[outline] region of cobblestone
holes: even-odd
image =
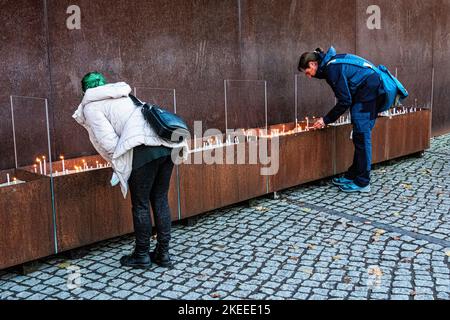
[[[200,216],[197,224],[189,228],[179,224],[173,226],[172,256],[175,267],[171,271],[154,266],[149,271],[122,269],[117,258],[133,250],[133,236],[126,236],[102,242],[89,247],[89,254],[81,259],[66,261],[55,257],[44,259],[38,271],[25,276],[9,271],[0,271],[0,299],[14,300],[75,299],[117,300],[166,299],[201,300],[232,299],[281,300],[289,299],[310,300],[347,299],[402,300],[450,299],[450,275],[448,251],[450,251],[450,157],[428,151],[423,158],[406,158],[392,161],[390,166],[377,165],[373,171],[372,194],[366,195],[340,193],[331,183],[304,185],[280,192],[281,199],[274,200],[264,197],[254,200],[251,206],[239,205]],[[63,262],[78,266],[81,271],[81,288],[70,291],[67,286],[69,271],[59,266]],[[432,151],[442,150],[450,145],[450,135],[432,141]],[[262,213],[260,207],[269,209]]]

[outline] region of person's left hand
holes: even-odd
[[[318,119],[314,124],[313,127],[315,129],[321,129],[325,127],[325,124],[323,118]]]
[[[113,187],[119,184],[120,182],[120,181],[116,173],[113,173],[111,180],[111,186],[113,186]]]

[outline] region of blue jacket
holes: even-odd
[[[326,125],[334,122],[351,107],[357,103],[362,103],[372,101],[378,97],[382,92],[382,87],[379,75],[374,71],[369,68],[363,68],[346,64],[327,64],[332,60],[338,58],[346,58],[347,54],[337,54],[335,49],[331,47],[326,54],[321,54],[321,61],[315,78],[326,80],[333,90],[337,99],[337,105],[323,118]],[[362,57],[352,56],[366,61]]]

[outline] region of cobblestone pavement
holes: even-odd
[[[191,227],[174,225],[172,255],[176,266],[171,270],[155,267],[147,271],[120,268],[119,258],[133,249],[133,236],[126,236],[97,244],[89,248],[89,254],[81,259],[70,260],[54,257],[41,261],[37,271],[25,276],[9,271],[0,272],[0,299],[201,299],[205,300],[228,299],[310,299],[314,300],[327,299],[450,299],[450,135],[433,140],[431,150],[422,158],[407,158],[376,168],[373,172],[373,190],[371,195],[348,195],[341,193],[327,181],[295,188],[282,192],[278,201],[266,197],[254,200],[249,206],[239,206],[218,210],[200,217],[198,224]]]

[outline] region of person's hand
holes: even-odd
[[[325,124],[323,118],[318,119],[314,124],[313,127],[315,129],[321,129],[325,127]]]
[[[113,173],[111,180],[111,186],[113,186],[113,187],[119,184],[120,182],[120,181],[116,173]]]

